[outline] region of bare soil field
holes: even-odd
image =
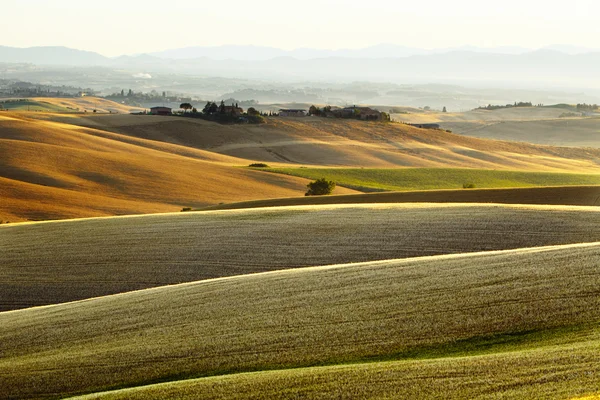
[[[248,372],[346,364],[316,375],[300,370],[274,374],[225,377],[200,384],[199,397],[209,396],[215,384],[223,394],[223,384],[242,383],[233,390],[256,394],[269,383],[288,394],[325,388],[330,397],[355,387],[360,393],[383,393],[437,390],[432,378],[441,379],[441,390],[448,389],[453,399],[470,392],[484,397],[506,393],[534,398],[541,388],[572,396],[596,393],[600,361],[598,353],[600,310],[600,243],[592,243],[540,248],[330,266],[233,277],[153,289],[54,306],[0,313],[0,387],[8,398],[60,397],[183,379]],[[381,377],[376,372],[390,370]],[[400,364],[380,364],[395,361]]]
[[[0,266],[0,311],[64,302],[177,283],[290,268],[424,256],[596,241],[600,241],[600,207],[586,207],[447,204],[349,204],[306,207],[290,207],[173,214],[4,225],[0,226],[0,248],[4,249]]]

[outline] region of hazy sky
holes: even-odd
[[[485,47],[514,46],[537,48],[552,44],[570,44],[598,49],[600,4],[598,0],[545,1],[531,0],[431,0],[425,1],[361,0],[303,0],[299,1],[251,0],[175,1],[153,0],[0,0],[0,45],[20,47],[58,45],[95,51],[108,56],[156,51],[187,46],[214,46],[226,44],[259,45],[290,49],[305,47],[328,49],[357,48],[383,43],[389,43],[422,48],[439,48],[469,45]]]

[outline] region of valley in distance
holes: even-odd
[[[167,115],[149,115],[148,109],[93,96],[39,97],[0,99],[0,250],[0,398],[41,398],[116,399],[430,398],[593,399],[600,397],[600,122],[598,106],[583,104],[488,106],[463,112],[401,105],[324,108],[328,104],[293,102],[253,105],[257,113],[228,104],[226,119],[205,103],[184,102]],[[306,196],[307,185],[321,178],[336,184],[331,195]],[[316,115],[293,117],[301,109]]]

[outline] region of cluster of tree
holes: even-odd
[[[200,112],[189,102],[180,103],[180,108],[184,111],[180,115],[188,117],[199,118],[221,123],[261,123],[265,122],[263,116],[264,115],[253,107],[251,107],[244,113],[237,103],[232,103],[231,106],[227,106],[223,100],[218,104],[209,100]]]
[[[131,88],[126,91],[122,88],[121,92],[114,93],[104,97],[110,100],[121,102],[124,101],[127,103],[137,102],[141,103],[148,102],[178,102],[182,101],[191,103],[192,99],[183,95],[171,94],[164,91],[160,93],[154,90],[148,93],[138,92],[134,92]]]
[[[599,106],[596,104],[590,104],[582,103],[576,105],[577,110],[591,111],[595,111],[597,110]]]
[[[329,117],[349,119],[374,120],[391,122],[390,114],[371,109],[367,107],[359,107],[340,109],[332,109],[332,107],[328,105],[322,108],[320,108],[312,104],[308,111],[308,115],[312,116]]]
[[[510,108],[523,107],[533,107],[533,104],[530,102],[515,102],[514,104],[500,105],[493,105],[489,104],[486,106],[479,107],[476,109],[494,110]],[[537,107],[542,107],[543,105],[538,103]]]
[[[32,97],[75,97],[83,95],[83,94],[92,96],[96,94],[96,92],[89,88],[84,88],[61,85],[63,86],[52,85],[36,84],[28,82],[20,81],[0,80],[0,96],[13,97],[13,96]]]
[[[332,181],[328,181],[325,177],[312,182],[307,185],[308,190],[305,194],[305,196],[328,195],[332,193],[336,186],[336,183]]]

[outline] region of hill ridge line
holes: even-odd
[[[588,243],[578,243],[503,250],[485,251],[466,253],[446,254],[429,256],[394,259],[317,266],[313,266],[239,275],[207,279],[198,281],[175,284],[143,289],[74,301],[15,310],[0,312],[0,315],[5,315],[54,308],[83,303],[132,295],[136,293],[148,293],[168,290],[172,288],[179,288],[191,286],[195,286],[218,282],[224,282],[249,278],[260,278],[264,276],[279,275],[292,275],[320,271],[358,267],[378,266],[392,263],[397,264],[409,264],[415,262],[423,262],[431,260],[450,260],[460,258],[467,258],[523,253],[521,254],[539,253],[578,248],[600,247],[600,242],[590,242]]]
[[[72,223],[86,221],[137,218],[148,218],[170,216],[185,216],[201,214],[236,213],[267,211],[301,210],[308,209],[361,208],[387,208],[392,207],[405,208],[418,206],[423,208],[430,207],[469,207],[473,206],[493,208],[497,207],[521,209],[531,209],[550,210],[554,209],[600,212],[599,206],[580,205],[536,204],[490,203],[448,202],[374,202],[372,203],[342,203],[308,204],[254,207],[223,209],[212,209],[213,206],[187,212],[172,212],[105,216],[35,221],[24,221],[0,225],[0,229],[8,229],[12,227],[36,225],[41,224]],[[295,199],[295,197],[287,197],[264,200],[255,200],[256,202]],[[354,195],[338,195],[343,197],[354,196],[362,196],[366,194],[358,194]],[[408,192],[386,192],[383,194],[396,193],[413,193],[417,191]],[[240,203],[250,203],[255,201],[228,203],[234,205]],[[495,188],[479,190],[505,190]],[[448,189],[445,191],[454,191],[454,189]],[[576,187],[589,187],[587,186],[572,186]],[[306,197],[298,197],[299,200]],[[378,193],[368,195],[378,195]]]

